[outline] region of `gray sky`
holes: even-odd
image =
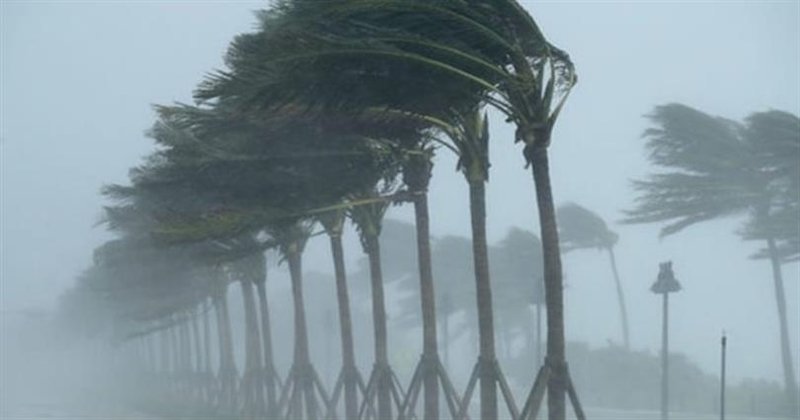
[[[232,36],[254,26],[251,12],[264,2],[236,1],[25,2],[1,0],[0,127],[1,308],[5,311],[51,307],[58,295],[90,261],[92,249],[109,236],[93,226],[101,214],[100,186],[106,183],[125,182],[127,170],[152,148],[142,132],[154,121],[150,104],[191,100],[191,91],[205,73],[221,65],[221,57]],[[552,41],[570,53],[581,77],[555,130],[551,166],[556,202],[577,201],[614,223],[633,199],[629,181],[648,172],[640,136],[647,122],[641,117],[659,103],[679,102],[735,120],[752,112],[778,108],[797,114],[800,106],[800,6],[795,1],[725,2],[581,2],[524,2]],[[659,346],[660,300],[649,292],[659,261],[671,259],[685,290],[672,299],[672,349],[685,352],[710,372],[716,371],[719,332],[730,331],[731,376],[780,379],[777,319],[768,264],[745,258],[758,247],[735,237],[736,219],[703,224],[659,242],[656,226],[612,226],[621,236],[617,257],[628,297],[633,347],[654,350]],[[602,345],[609,339],[620,341],[615,297],[605,256],[590,250],[565,256],[568,337]],[[532,181],[513,139],[513,129],[492,118],[492,171],[488,190],[489,240],[499,240],[512,225],[537,230]],[[430,198],[433,234],[469,234],[467,190],[452,157],[440,151]],[[798,360],[800,314],[797,264],[784,266],[794,354]],[[411,221],[411,209],[398,208],[391,216]]]

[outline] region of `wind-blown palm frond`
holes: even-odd
[[[649,117],[656,126],[645,131],[646,145],[652,162],[671,171],[651,175],[645,180],[633,181],[634,189],[639,192],[634,209],[625,211],[624,223],[643,223],[673,221],[660,230],[662,236],[673,234],[696,223],[746,211],[754,200],[763,181],[756,177],[757,171],[749,161],[752,151],[743,135],[743,127],[731,121],[711,116],[683,105],[671,104],[657,107]]]
[[[604,249],[612,248],[618,240],[618,235],[614,232],[610,230],[604,220],[599,216],[586,208],[574,203],[567,203],[559,207],[557,214],[559,225],[559,233],[563,251],[566,252],[577,249],[591,248]]]

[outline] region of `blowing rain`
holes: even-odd
[[[359,0],[48,2],[2,0],[0,15],[0,418],[375,420],[684,419],[800,419],[800,263],[800,4],[792,0],[764,2],[540,2],[517,0]]]

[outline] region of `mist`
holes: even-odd
[[[29,2],[8,0],[0,4],[0,390],[1,417],[10,419],[43,416],[157,418],[268,418],[264,390],[249,392],[246,371],[254,365],[251,329],[264,331],[263,318],[248,320],[247,284],[261,269],[241,268],[217,246],[226,241],[242,246],[247,260],[262,255],[276,373],[282,385],[298,361],[296,313],[288,246],[278,245],[279,231],[252,227],[265,219],[241,221],[234,234],[217,229],[154,229],[159,235],[209,235],[201,241],[171,238],[142,259],[103,266],[109,243],[128,247],[142,239],[107,209],[132,203],[107,193],[109,185],[138,186],[135,169],[183,155],[185,144],[153,134],[154,124],[167,118],[153,107],[186,104],[209,110],[224,100],[198,101],[198,86],[232,65],[225,55],[236,35],[261,31],[255,11],[273,7],[271,2]],[[770,260],[750,258],[764,248],[764,240],[745,240],[755,209],[719,213],[665,236],[660,233],[673,219],[630,222],[643,194],[633,183],[673,169],[654,163],[646,130],[667,127],[652,118],[659,106],[678,104],[746,130],[753,114],[777,112],[800,115],[800,4],[791,2],[520,2],[550,43],[567,52],[577,78],[553,127],[549,148],[549,174],[561,242],[565,360],[587,418],[659,418],[663,298],[651,291],[661,263],[670,261],[681,290],[669,296],[671,418],[719,418],[720,338],[727,336],[728,418],[798,418],[786,400],[791,398]],[[494,318],[493,350],[519,410],[523,410],[548,349],[544,301],[533,303],[547,263],[536,191],[517,125],[505,114],[481,102],[488,126],[488,180],[485,184],[485,231]],[[473,260],[470,188],[457,155],[436,140],[427,199],[437,335],[437,353],[459,399],[463,398],[482,351]],[[386,199],[379,240],[386,315],[387,361],[403,391],[407,392],[425,350],[414,200]],[[337,280],[327,227],[318,222],[308,229],[301,265],[310,362],[327,393],[332,396],[343,362]],[[220,188],[207,196],[195,191],[172,205],[185,211],[210,203],[213,214],[268,203],[265,212],[296,205],[292,197],[305,189],[344,198],[349,213],[359,200],[332,187],[304,186],[303,175],[324,165],[304,165],[283,180],[284,170],[263,172],[291,187],[276,200],[262,198],[278,187],[258,185],[228,162],[204,180],[219,180]],[[363,227],[347,220],[341,233],[349,293],[356,369],[367,383],[381,356],[376,341],[374,292]],[[787,339],[793,378],[800,376],[800,265],[791,253],[778,264],[783,277]],[[571,202],[591,211],[617,239],[585,247],[569,241],[562,209]],[[787,153],[786,197],[787,223],[777,229],[778,244],[797,244],[800,199],[794,189],[798,157]],[[218,313],[222,299],[228,307],[237,390],[226,396]],[[163,316],[129,316],[143,305],[155,313],[172,305],[164,297],[175,290],[154,280],[165,272],[192,293],[180,294],[181,309]],[[153,298],[113,291],[84,301],[81,284],[117,285],[154,284]],[[403,176],[402,162],[392,167],[394,180],[372,183],[384,189],[358,198],[415,193]],[[179,337],[185,325],[187,360],[161,360],[171,330]],[[458,418],[447,410],[447,389],[441,388],[436,417],[425,411],[425,390],[412,405],[418,418]],[[204,310],[211,323],[208,353],[196,352],[191,322],[201,323]],[[465,410],[471,418],[487,418],[479,381]],[[627,343],[620,319],[620,301],[607,250],[612,248],[627,315]],[[347,157],[329,160],[343,182],[361,185],[368,178],[338,167]],[[174,383],[162,369],[177,370],[175,363],[185,363],[195,379]],[[275,149],[243,140],[230,153],[274,153]],[[286,409],[274,418],[318,418],[300,404],[301,410]],[[396,132],[419,130],[418,123],[397,123],[391,113],[385,118]],[[796,153],[800,130],[789,123],[788,150]],[[508,245],[514,231],[534,238],[517,249]],[[556,418],[552,403],[547,395],[537,418]],[[311,214],[330,204],[319,199],[300,205]],[[499,389],[496,418],[511,418]],[[197,267],[198,273],[176,274],[174,266]],[[373,416],[381,417],[380,390],[376,392]],[[339,418],[347,418],[343,400],[333,409]],[[263,342],[259,342],[258,367],[263,369]],[[224,296],[213,290],[218,281],[224,282]],[[312,96],[339,91],[310,89]],[[199,254],[215,263],[197,264]],[[239,108],[225,115],[244,118]],[[642,391],[633,396],[625,381]]]

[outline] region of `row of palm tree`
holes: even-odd
[[[564,354],[563,306],[559,249],[546,155],[552,129],[576,76],[567,54],[546,41],[535,22],[516,1],[436,2],[380,0],[376,1],[282,2],[259,14],[259,29],[235,38],[226,57],[227,70],[212,74],[195,92],[200,104],[158,107],[159,119],[150,134],[162,148],[132,173],[131,187],[111,186],[106,192],[119,203],[107,209],[108,223],[122,234],[122,241],[147,241],[141,246],[160,255],[164,249],[212,248],[222,259],[192,259],[194,264],[219,273],[212,287],[197,292],[196,306],[206,294],[213,297],[220,332],[222,401],[232,406],[236,394],[225,293],[227,277],[241,282],[248,336],[244,388],[245,414],[278,408],[287,417],[319,418],[326,396],[310,359],[303,301],[302,252],[316,221],[322,220],[336,259],[341,331],[349,330],[347,292],[340,238],[344,214],[355,223],[370,262],[376,364],[362,396],[361,414],[375,397],[378,418],[403,417],[414,401],[403,401],[386,356],[387,336],[379,242],[382,218],[389,202],[411,201],[415,209],[424,350],[417,369],[424,392],[424,418],[439,418],[439,387],[443,387],[451,416],[465,415],[469,400],[459,401],[439,361],[428,219],[427,194],[434,144],[454,152],[469,186],[480,349],[474,377],[480,382],[481,418],[498,418],[497,387],[505,388],[495,353],[492,295],[486,239],[485,183],[488,179],[488,127],[482,107],[492,105],[518,126],[516,140],[524,144],[524,156],[532,167],[544,245],[544,277],[548,316],[548,405],[551,418],[565,417],[565,393],[569,385]],[[293,365],[277,403],[272,390],[262,402],[260,369],[273,370],[273,361],[257,356],[270,353],[267,299],[261,301],[261,341],[251,286],[263,284],[264,273],[238,262],[268,247],[274,247],[288,263],[292,281],[295,333]],[[354,418],[359,378],[353,372],[352,339],[343,334],[343,375],[346,417]],[[146,298],[135,302],[136,311],[147,305]],[[280,381],[267,376],[267,389]],[[512,400],[508,409],[516,415]],[[136,254],[129,259],[141,264]]]
[[[602,221],[578,206],[565,206],[557,213],[565,228],[558,230],[547,157],[553,128],[577,77],[568,55],[547,41],[536,23],[517,1],[380,0],[307,2],[286,0],[259,14],[257,30],[234,38],[226,56],[226,69],[211,74],[195,91],[196,104],[158,107],[158,119],[150,133],[160,149],[131,174],[131,186],[109,186],[105,193],[116,202],[106,209],[107,224],[121,236],[98,250],[96,263],[82,282],[110,297],[119,330],[131,337],[162,330],[167,344],[188,351],[194,313],[206,314],[209,300],[216,314],[220,359],[215,404],[249,415],[317,418],[334,414],[341,394],[346,418],[410,416],[422,389],[424,419],[440,417],[440,391],[452,417],[466,417],[474,387],[479,386],[481,419],[499,418],[498,388],[512,417],[534,417],[545,393],[550,419],[565,419],[567,394],[581,417],[581,412],[566,364],[561,251],[595,246],[608,252],[617,289],[624,343],[629,346],[627,312],[613,251],[617,238]],[[669,235],[700,221],[746,209],[752,215],[741,231],[744,238],[764,240],[767,247],[757,255],[771,259],[782,335],[782,354],[789,405],[797,407],[780,264],[798,256],[797,222],[798,188],[796,117],[779,112],[755,113],[742,125],[674,105],[657,108],[652,117],[659,126],[646,133],[653,163],[675,170],[635,184],[642,197],[627,219],[633,223],[675,220],[662,231]],[[517,410],[497,361],[494,324],[504,311],[493,309],[494,297],[521,286],[492,288],[489,248],[487,243],[485,189],[489,174],[487,106],[498,111],[517,127],[515,137],[531,170],[537,203],[542,253],[541,273],[513,277],[533,290],[542,278],[547,316],[547,355],[523,409]],[[465,395],[458,397],[439,358],[436,300],[427,197],[435,149],[454,152],[469,188],[479,354]],[[413,203],[423,351],[406,394],[388,362],[388,334],[380,237],[387,206],[404,202]],[[310,357],[303,288],[302,251],[319,224],[329,238],[335,266],[343,367],[331,396],[325,391]],[[347,218],[355,225],[369,263],[375,363],[366,383],[356,367],[342,235]],[[273,364],[263,250],[273,248],[290,267],[294,313],[294,348],[292,368],[282,381]],[[229,282],[239,282],[245,310],[246,354],[242,381],[237,380],[226,294]],[[508,247],[530,253],[529,243],[522,241]]]

